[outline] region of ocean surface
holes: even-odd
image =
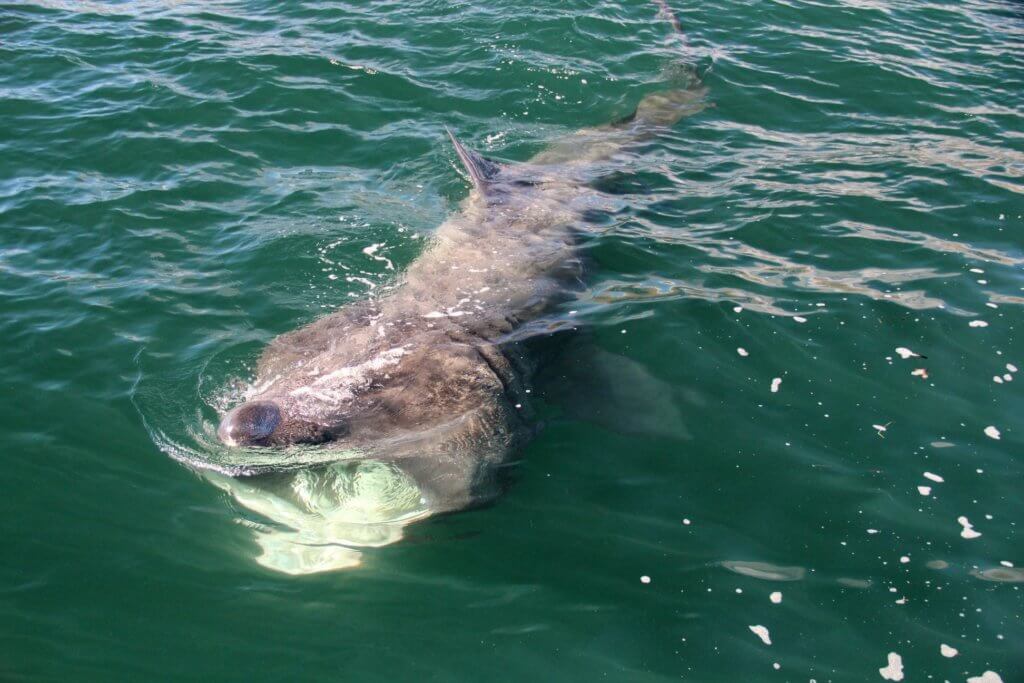
[[[0,3],[0,533],[0,681],[692,681],[697,682],[1024,681],[1024,163],[1024,4],[1010,0],[697,2],[671,0],[683,35],[648,1],[75,2]],[[561,382],[535,393],[540,433],[518,455],[507,492],[488,506],[409,525],[401,541],[363,548],[349,569],[292,573],[261,558],[260,539],[281,528],[231,490],[179,462],[237,398],[267,341],[396,283],[469,189],[443,128],[497,160],[521,161],[575,130],[619,119],[687,67],[702,75],[710,107],[606,164],[596,185],[604,200],[581,239],[587,282],[558,312],[606,367],[604,389]]]

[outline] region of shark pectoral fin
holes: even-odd
[[[462,163],[474,186],[479,191],[484,192],[488,181],[494,178],[500,171],[500,165],[484,157],[478,153],[464,146],[446,126],[446,130],[451,140],[457,155]]]
[[[553,365],[558,370],[548,377],[546,372],[539,379],[541,394],[547,400],[559,406],[570,418],[595,424],[612,432],[637,436],[682,441],[691,439],[680,405],[685,396],[667,382],[654,376],[649,370],[635,360],[600,349],[584,339],[571,344]]]

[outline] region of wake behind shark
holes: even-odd
[[[258,530],[262,564],[283,571],[302,574],[358,564],[356,547],[394,542],[406,523],[434,514],[462,509],[493,498],[500,489],[500,469],[534,432],[529,385],[536,367],[523,331],[552,311],[580,281],[582,270],[576,244],[596,192],[589,184],[597,167],[704,106],[705,88],[695,79],[690,84],[644,96],[633,115],[614,124],[584,130],[555,143],[525,163],[504,163],[485,158],[447,133],[472,187],[458,211],[437,228],[430,245],[386,295],[352,304],[305,327],[277,338],[263,352],[247,400],[224,415],[217,434],[230,449],[229,467],[210,468],[209,477],[247,507],[275,522]]]

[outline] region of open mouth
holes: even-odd
[[[395,465],[369,460],[358,460],[308,468],[256,478],[239,478],[208,471],[204,475],[214,484],[228,493],[245,509],[257,515],[261,522],[251,525],[257,546],[256,562],[274,571],[297,575],[352,568],[360,564],[363,549],[388,545],[401,539],[404,526],[429,514],[429,509],[415,481]]]

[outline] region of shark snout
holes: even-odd
[[[222,420],[218,429],[218,436],[222,442],[229,446],[253,446],[266,445],[274,431],[281,422],[282,417],[280,408],[274,403],[269,401],[256,401],[239,406],[228,413]]]

